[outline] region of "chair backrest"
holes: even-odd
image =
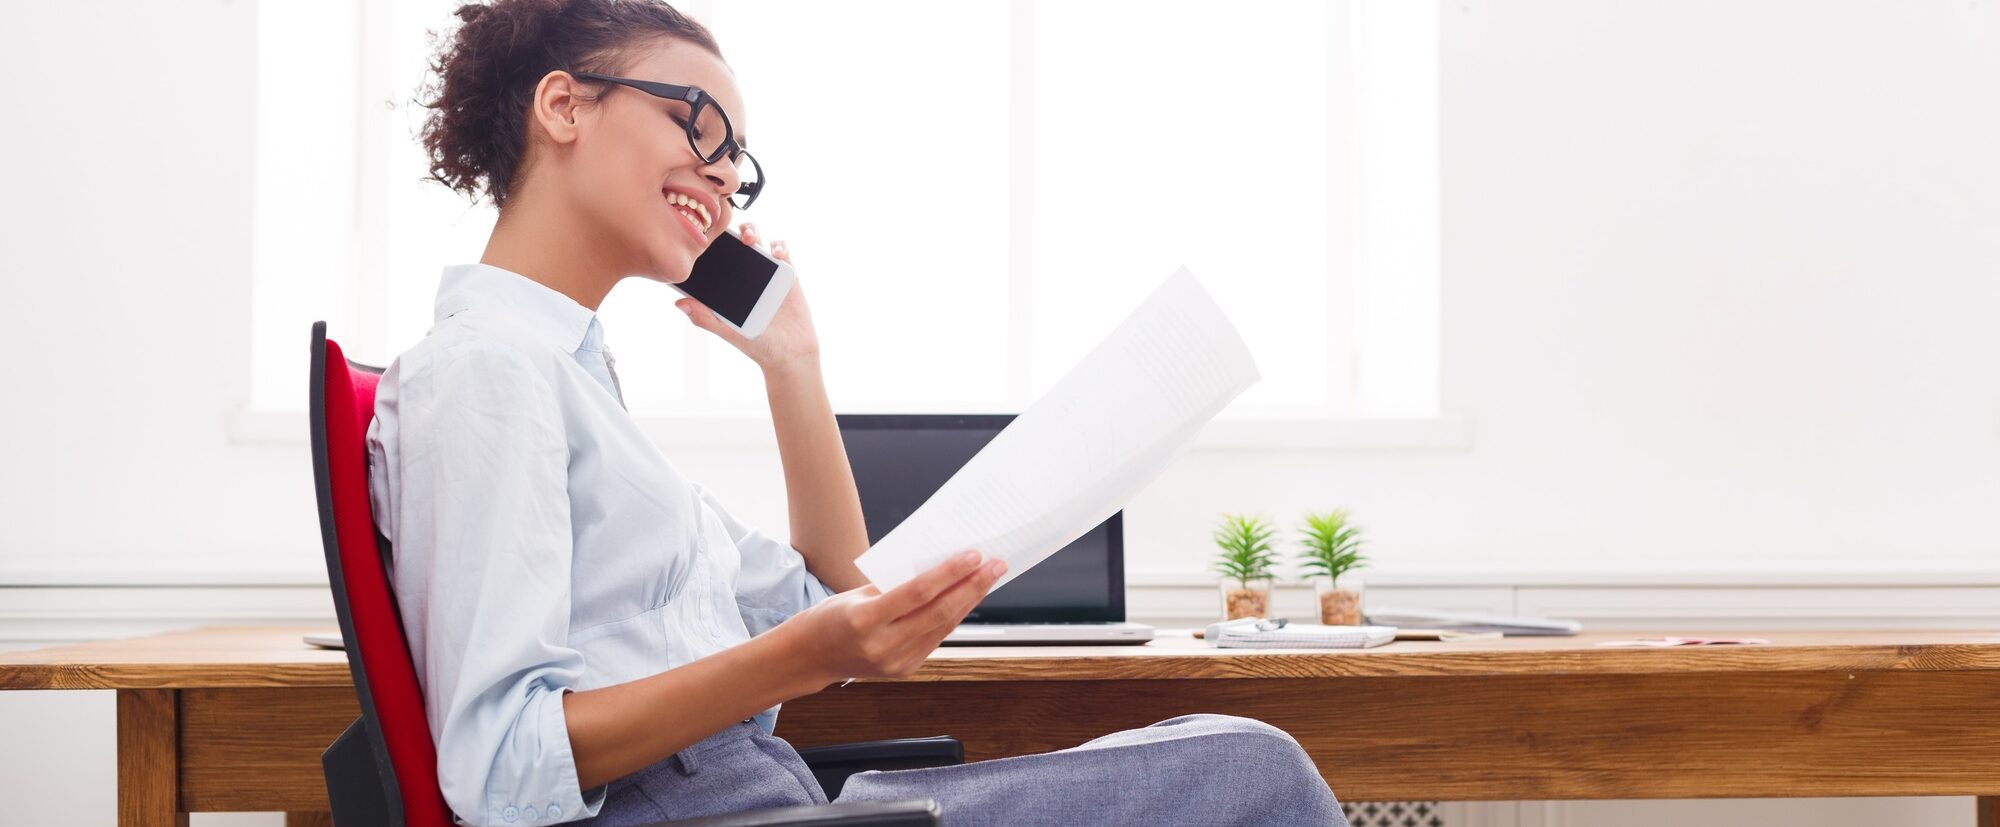
[[[437,782],[435,748],[430,735],[421,692],[384,562],[388,544],[374,528],[367,478],[366,433],[372,418],[381,369],[348,362],[338,345],[325,337],[325,322],[316,322],[312,328],[311,403],[312,448],[319,515],[329,579],[350,669],[359,698],[368,749],[361,756],[371,759],[381,790],[329,790],[329,795],[377,796],[391,827],[450,827],[452,819]],[[342,808],[335,800],[336,818]]]

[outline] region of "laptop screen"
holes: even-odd
[[[1013,419],[1012,415],[842,415],[836,417],[859,491],[871,545],[881,539],[904,520]],[[967,618],[968,622],[1005,623],[1118,622],[1125,621],[1121,511],[984,599]]]

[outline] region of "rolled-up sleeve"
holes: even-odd
[[[801,554],[790,545],[735,519],[706,486],[695,482],[694,487],[702,505],[716,514],[740,553],[741,567],[736,592],[738,608],[747,629],[753,636],[769,630],[795,614],[831,595],[831,590],[809,571]]]
[[[569,448],[555,391],[530,356],[504,345],[474,340],[439,350],[426,364],[392,366],[377,406],[387,426],[377,430],[378,474],[394,475],[391,530],[394,585],[423,688],[444,798],[462,821],[477,825],[565,822],[597,814],[605,790],[580,791],[561,698],[584,675],[584,656],[567,644],[571,602],[572,534],[567,482]]]

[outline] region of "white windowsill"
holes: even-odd
[[[1193,451],[1220,453],[1255,453],[1293,451],[1467,451],[1472,445],[1472,423],[1463,416],[1444,415],[1406,418],[1228,419],[1214,421],[1197,437]],[[761,415],[737,414],[662,415],[642,414],[638,418],[642,428],[662,447],[774,450],[775,444],[768,418]],[[227,432],[231,443],[243,445],[294,445],[307,443],[309,429],[305,412],[238,410],[229,417]]]
[[[1513,567],[1415,567],[1363,571],[1359,576],[1372,588],[1635,588],[1660,589],[1799,588],[1979,588],[2000,587],[2000,567],[1969,564],[1940,563],[1891,569],[1851,565],[1788,569],[1782,566],[1740,567],[1717,563],[1677,565],[1592,566],[1531,563]],[[135,557],[104,568],[81,569],[37,566],[0,557],[0,587],[288,587],[325,588],[325,571],[316,567],[275,567],[225,563],[200,570],[159,568]],[[1214,574],[1199,569],[1130,567],[1126,574],[1128,587],[1136,589],[1213,588],[1217,581]],[[1282,585],[1299,585],[1286,578]]]
[[[1904,588],[1943,588],[2000,587],[2000,567],[1963,564],[1906,565],[1893,569],[1850,565],[1791,569],[1767,563],[1759,567],[1742,567],[1716,563],[1693,563],[1685,565],[1577,566],[1538,563],[1507,568],[1436,567],[1366,570],[1357,574],[1368,587],[1395,588],[1660,588],[1683,589],[1887,587]],[[1131,568],[1126,575],[1128,588],[1213,588],[1217,582],[1215,574],[1197,570]],[[1287,578],[1282,584],[1297,585]]]
[[[286,566],[260,565],[253,561],[239,559],[193,564],[187,561],[169,561],[169,566],[145,555],[104,555],[83,563],[65,560],[65,564],[0,556],[0,588],[21,587],[61,588],[201,588],[250,589],[295,588],[326,589],[327,579],[320,550],[314,547],[311,558]]]

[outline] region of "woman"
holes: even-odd
[[[1005,570],[970,550],[906,584],[882,593],[852,563],[867,545],[859,502],[819,372],[818,344],[802,287],[795,287],[762,337],[745,341],[690,299],[678,304],[694,324],[726,340],[762,369],[782,460],[793,534],[787,544],[737,522],[707,490],[679,474],[627,415],[595,308],[628,275],[675,283],[754,194],[744,103],[714,40],[701,25],[652,0],[500,0],[458,9],[462,25],[440,48],[433,111],[421,135],[436,179],[470,196],[489,195],[501,213],[479,263],[447,268],[438,293],[434,328],[385,373],[369,438],[374,513],[394,548],[393,581],[426,701],[445,799],[466,824],[574,822],[618,825],[826,800],[792,747],[770,734],[779,704],[848,678],[909,675]],[[1267,724],[1220,716],[1192,716],[1102,738],[1072,750],[947,768],[860,774],[847,784],[842,800],[936,798],[949,824],[1160,823],[1343,824],[1336,801],[1296,742]]]

